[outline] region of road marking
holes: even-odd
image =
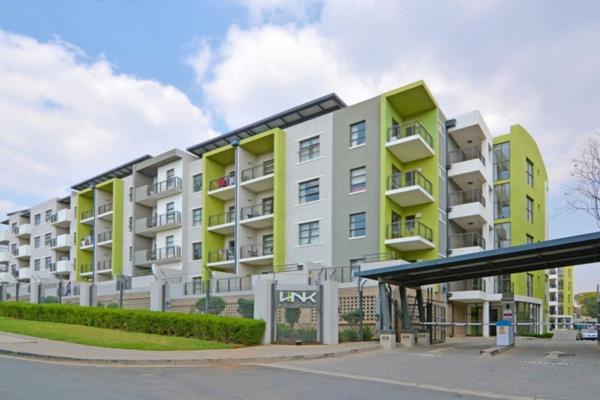
[[[309,369],[298,367],[270,364],[252,363],[254,364],[248,364],[267,368],[280,369],[306,373],[356,380],[387,384],[428,390],[456,394],[466,396],[471,396],[503,400],[548,400],[540,397],[504,395],[490,392],[466,389],[457,389],[435,385],[401,381],[389,379],[357,375],[345,373]]]

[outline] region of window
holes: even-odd
[[[193,192],[198,192],[202,191],[202,181],[203,175],[201,174],[197,174],[193,176]]]
[[[494,181],[510,179],[510,145],[509,141],[504,143],[494,145]]]
[[[51,243],[52,238],[52,234],[50,233],[46,233],[44,236],[45,246],[49,247]]]
[[[502,223],[494,225],[495,237],[495,248],[505,248],[511,246],[511,223]]]
[[[534,239],[532,235],[526,234],[526,242],[527,244],[531,244],[534,243]]]
[[[37,225],[35,226],[40,225],[41,221],[41,214],[37,213],[39,214],[35,214],[34,219],[34,224]]]
[[[131,215],[128,219],[128,228],[129,232],[132,232],[133,223],[133,219]]]
[[[273,250],[274,242],[272,233],[267,235],[263,235],[262,240],[262,247],[263,255],[271,255],[273,254]]]
[[[17,234],[18,232],[18,226],[16,222],[11,224],[11,231],[13,234]]]
[[[366,141],[366,125],[365,121],[361,121],[350,126],[350,147],[355,147],[364,144]]]
[[[274,198],[272,197],[265,197],[267,198],[263,198],[261,202],[262,206],[262,215],[266,215],[271,214],[274,212]]]
[[[350,214],[350,238],[361,237],[366,236],[366,215],[365,211],[360,213]]]
[[[494,188],[494,219],[499,219],[510,218],[510,183],[503,183],[505,184],[495,185]]]
[[[202,222],[202,208],[197,208],[192,210],[192,226],[200,226]]]
[[[534,164],[528,159],[526,159],[526,174],[527,184],[532,187],[534,186]]]
[[[52,210],[50,209],[45,211],[45,222],[49,222],[51,220],[52,214]]]
[[[533,296],[533,274],[529,273],[527,273],[527,281],[526,283],[527,287],[526,289],[528,298]]]
[[[174,179],[175,171],[174,169],[170,169],[166,171],[166,178],[167,180],[171,180],[173,177]]]
[[[133,247],[131,246],[129,246],[128,251],[129,260],[131,263],[133,256]]]
[[[310,222],[299,224],[299,245],[306,245],[319,243],[320,239],[319,226],[319,220]]]
[[[174,250],[174,236],[172,235],[168,235],[170,236],[166,236],[165,241],[166,246],[167,250],[167,253],[175,251]]]
[[[350,193],[353,193],[366,190],[366,167],[361,167],[350,170]]]
[[[316,158],[320,156],[320,141],[319,136],[315,136],[308,139],[303,140],[299,142],[299,162],[304,162]]]
[[[45,269],[47,270],[51,268],[51,257],[45,257]]]
[[[174,202],[170,202],[166,203],[166,213],[169,214],[174,212]]]
[[[193,260],[201,260],[202,258],[202,243],[200,242],[196,242],[192,244],[192,248]]]
[[[299,183],[299,203],[305,203],[319,200],[320,196],[319,193],[319,178]]]
[[[526,198],[526,214],[527,222],[529,223],[533,223],[534,217],[533,213],[534,207],[534,203],[533,199],[528,196]]]
[[[42,239],[38,236],[37,235],[34,239],[34,248],[40,248],[41,240]]]
[[[40,271],[41,261],[40,259],[35,259],[34,262],[34,270],[36,271]]]

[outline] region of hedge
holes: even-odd
[[[264,333],[265,327],[264,321],[211,315],[199,315],[168,312],[161,312],[142,310],[130,310],[88,307],[81,307],[77,305],[45,304],[36,304],[17,302],[0,302],[0,316],[26,320],[45,321],[121,330],[162,335],[186,337],[228,343],[251,345],[259,344]]]

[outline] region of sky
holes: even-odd
[[[564,199],[573,189],[572,165],[591,136],[600,135],[600,1],[577,1],[527,1],[455,0],[443,1],[245,0],[165,1],[141,0],[35,1],[4,2],[0,8],[0,215],[67,193],[71,185],[145,154],[157,154],[173,147],[183,148],[308,100],[334,91],[349,105],[419,79],[424,79],[448,117],[478,108],[495,136],[508,132],[511,124],[520,123],[536,138],[545,159],[550,177],[549,205],[550,239],[599,230],[592,218],[583,213],[569,211]],[[593,290],[600,281],[600,265],[576,267],[575,291]]]

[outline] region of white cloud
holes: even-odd
[[[307,20],[314,11],[323,3],[319,0],[234,0],[247,9],[251,22],[258,24],[259,23],[269,21],[278,21],[290,19],[295,20]]]
[[[185,147],[201,141],[214,134],[207,114],[192,104],[182,92],[172,86],[119,73],[106,59],[91,60],[84,52],[73,45],[58,41],[43,43],[28,37],[0,31],[0,160],[2,172],[0,176],[0,197],[31,199],[35,201],[63,195],[71,185],[120,164],[147,153],[156,154],[175,147]],[[5,200],[0,200],[3,212],[13,206]]]
[[[212,60],[214,55],[210,46],[207,40],[200,40],[195,51],[187,57],[186,62],[188,65],[192,67],[195,73],[196,80],[197,84],[203,82],[208,71]]]

